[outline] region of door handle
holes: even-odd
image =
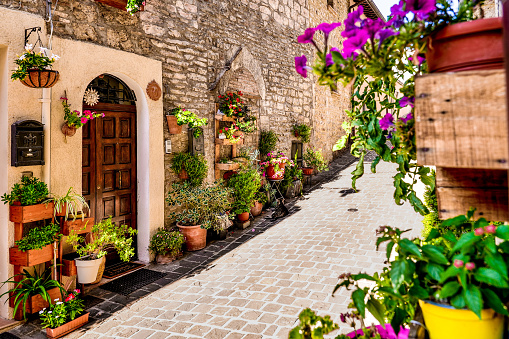
[[[118,174],[119,172],[119,189],[123,188],[122,187],[122,173],[119,169]]]

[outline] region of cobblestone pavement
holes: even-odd
[[[322,314],[330,314],[339,324],[339,314],[345,310],[348,303],[349,291],[341,290],[332,298],[331,293],[340,273],[362,271],[371,273],[380,268],[383,262],[383,253],[375,250],[375,229],[381,225],[392,225],[407,229],[412,228],[411,236],[419,236],[422,218],[407,204],[398,207],[392,200],[393,188],[392,184],[393,166],[389,164],[380,164],[376,175],[368,172],[357,182],[359,192],[354,194],[350,189],[350,173],[354,168],[354,164],[347,168],[297,202],[293,207],[294,213],[213,262],[205,268],[168,285],[130,304],[92,328],[81,334],[80,338],[205,338],[209,339],[258,338],[287,338],[289,330],[296,325],[297,316],[303,308],[310,307]],[[261,224],[252,228],[256,234]]]

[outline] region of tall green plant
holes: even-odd
[[[231,177],[228,181],[228,186],[233,190],[234,202],[232,207],[235,214],[240,214],[245,212],[249,212],[255,199],[255,196],[261,186],[261,178],[259,172],[251,168],[249,169],[243,169]]]
[[[171,161],[171,169],[177,174],[184,170],[188,173],[191,184],[195,186],[198,186],[202,184],[207,175],[208,167],[207,162],[204,156],[200,154],[193,155],[189,153],[182,152],[180,153],[176,153]]]
[[[328,167],[326,162],[322,154],[321,149],[317,150],[313,148],[308,148],[303,156],[303,160],[308,167],[311,167],[316,169],[319,171],[328,170]]]
[[[268,153],[273,152],[276,148],[277,143],[279,140],[277,134],[273,131],[271,130],[265,131],[261,130],[260,144],[259,148],[261,156],[266,156]]]
[[[311,132],[312,128],[309,126],[305,124],[295,124],[292,128],[293,131],[296,136],[300,138],[300,140],[304,143],[309,143],[310,141]]]
[[[8,203],[12,206],[14,202],[20,202],[22,206],[36,205],[43,202],[48,197],[49,193],[48,188],[46,184],[35,177],[29,177],[25,176],[21,178],[21,183],[17,183],[12,186],[10,194],[5,193],[1,198],[4,204]]]
[[[23,317],[26,318],[26,311],[27,303],[31,296],[40,295],[44,300],[50,304],[52,304],[51,296],[49,294],[49,289],[58,288],[63,296],[65,292],[65,290],[58,281],[51,279],[51,267],[48,267],[41,275],[36,268],[33,274],[26,270],[19,274],[15,275],[2,283],[2,286],[9,283],[14,284],[14,287],[0,296],[9,295],[6,301],[13,299],[14,303],[14,314],[16,314],[21,305],[23,312]],[[20,281],[16,281],[16,277],[21,277]]]

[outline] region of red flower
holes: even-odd
[[[241,100],[238,98],[235,100],[238,102]]]
[[[484,229],[482,228],[478,228],[474,230],[474,232],[476,236],[480,236],[484,234]]]

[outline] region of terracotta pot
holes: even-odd
[[[201,228],[201,225],[187,226],[181,225],[180,223],[176,223],[180,230],[181,229],[182,233],[186,240],[186,246],[188,251],[196,251],[202,249],[206,246],[206,242],[207,230]]]
[[[28,87],[33,88],[49,88],[55,85],[59,78],[59,72],[52,70],[46,70],[32,69],[28,71],[28,76],[20,82]]]
[[[249,220],[249,212],[244,212],[240,214],[237,214],[237,217],[239,221],[244,222]]]
[[[180,126],[178,125],[176,116],[172,115],[166,115],[166,117],[169,129],[169,133],[172,134],[180,134],[182,131],[182,126]]]
[[[175,260],[176,258],[176,256],[171,255],[167,254],[169,255],[158,254],[156,257],[156,260],[157,264],[167,264]]]
[[[261,213],[263,208],[263,204],[262,204],[255,200],[253,208],[252,206],[251,209],[251,213],[253,216],[254,217],[259,216]]]
[[[88,323],[89,314],[88,312],[71,321],[66,323],[63,325],[53,329],[49,328],[46,328],[46,333],[47,337],[52,339],[59,338],[67,334]]]
[[[228,181],[231,177],[232,176],[237,172],[234,171],[228,171],[224,173],[223,178],[226,181]]]
[[[304,175],[312,175],[314,170],[314,168],[310,167],[303,167],[302,170]]]
[[[295,137],[299,137],[299,133],[298,132],[294,132]]]
[[[274,180],[278,180],[283,179],[284,175],[284,169],[286,164],[284,163],[280,164],[279,165],[281,171],[282,169],[282,173],[278,175],[277,175],[275,170],[274,165],[269,165],[266,170],[266,175],[268,179]]]
[[[189,179],[189,178],[188,174],[186,170],[182,169],[178,176],[180,180],[181,179],[184,180]]]
[[[67,137],[69,137],[74,136],[77,130],[77,128],[75,127],[71,127],[66,124],[68,123],[64,123],[61,128],[62,133]]]
[[[426,56],[429,72],[445,72],[458,71],[477,70],[500,69],[504,69],[504,52],[503,41],[502,18],[497,18],[481,19],[447,26],[431,36],[429,40]]]

